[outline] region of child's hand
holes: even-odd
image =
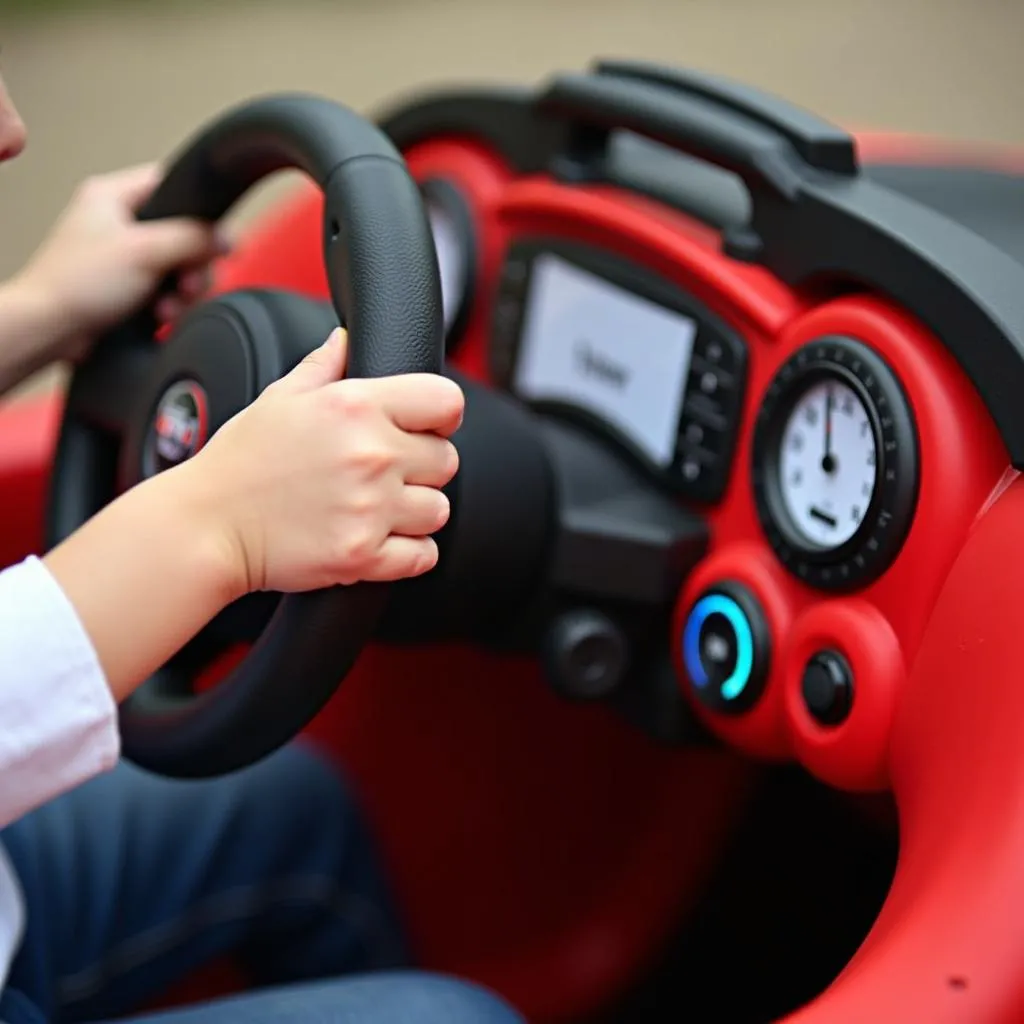
[[[110,327],[148,300],[168,273],[182,269],[178,294],[162,299],[156,312],[161,319],[172,319],[206,290],[210,261],[228,250],[226,240],[215,228],[195,220],[183,218],[138,222],[133,217],[158,184],[162,174],[158,165],[147,165],[91,178],[83,183],[39,250],[14,281],[37,301],[36,306],[46,311],[45,329],[39,331],[39,344],[51,358],[80,358],[97,334]]]
[[[326,343],[223,427],[195,457],[175,471],[188,478],[206,522],[222,538],[234,576],[231,592],[236,596],[255,590],[294,592],[365,580],[389,581],[422,574],[435,566],[439,552],[431,535],[446,523],[451,509],[442,489],[455,475],[459,456],[448,438],[461,423],[465,398],[455,382],[437,375],[415,374],[389,378],[342,380],[347,349],[345,332],[336,331]]]
[[[125,492],[45,557],[46,564],[72,603],[97,652],[115,698],[120,701],[232,601],[253,590],[300,591],[365,580],[387,581],[421,574],[436,565],[437,547],[430,535],[447,521],[450,506],[439,489],[452,479],[459,459],[449,437],[461,422],[464,399],[455,382],[429,373],[388,378],[341,380],[346,354],[345,336],[340,332],[219,430],[195,457]]]

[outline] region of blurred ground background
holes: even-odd
[[[580,68],[597,55],[640,57],[710,69],[758,84],[850,126],[914,131],[999,141],[1024,142],[1024,0],[616,0],[169,0],[114,0],[100,5],[83,0],[0,0],[0,67],[31,129],[28,151],[13,166],[0,168],[0,279],[16,269],[34,247],[78,180],[90,173],[164,155],[205,119],[234,101],[272,90],[301,89],[324,93],[366,112],[411,90],[444,83],[486,80],[533,81],[556,69]]]

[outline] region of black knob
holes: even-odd
[[[574,699],[593,700],[608,696],[623,680],[629,661],[629,643],[621,628],[603,612],[589,609],[579,609],[563,613],[551,626],[545,646],[545,663],[550,682],[560,692]]]
[[[759,602],[751,591],[737,583],[725,581],[704,592],[691,608],[684,626],[682,640],[683,660],[692,691],[703,704],[720,713],[737,714],[750,709],[761,696],[767,679],[770,656],[770,630]]]
[[[802,681],[802,694],[808,712],[819,724],[831,726],[838,725],[848,716],[853,700],[853,675],[849,664],[843,656],[834,650],[824,650],[815,654],[808,662],[805,668]]]

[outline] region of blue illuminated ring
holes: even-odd
[[[705,622],[709,616],[716,613],[724,616],[732,627],[736,638],[736,663],[732,673],[720,686],[721,697],[728,701],[734,700],[741,695],[750,681],[753,665],[753,637],[750,624],[745,614],[735,600],[722,594],[710,594],[701,598],[694,606],[685,625],[683,637],[683,654],[685,666],[694,685],[701,689],[708,685],[709,679],[700,657],[700,634]]]

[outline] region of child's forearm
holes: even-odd
[[[56,359],[67,336],[67,325],[62,323],[59,308],[45,296],[15,279],[0,284],[0,394],[4,393]]]
[[[92,641],[115,699],[120,701],[167,660],[225,606],[241,595],[240,574],[234,570],[238,559],[219,524],[216,496],[208,490],[194,464],[185,463],[125,493],[44,558],[44,562],[68,596]]]

